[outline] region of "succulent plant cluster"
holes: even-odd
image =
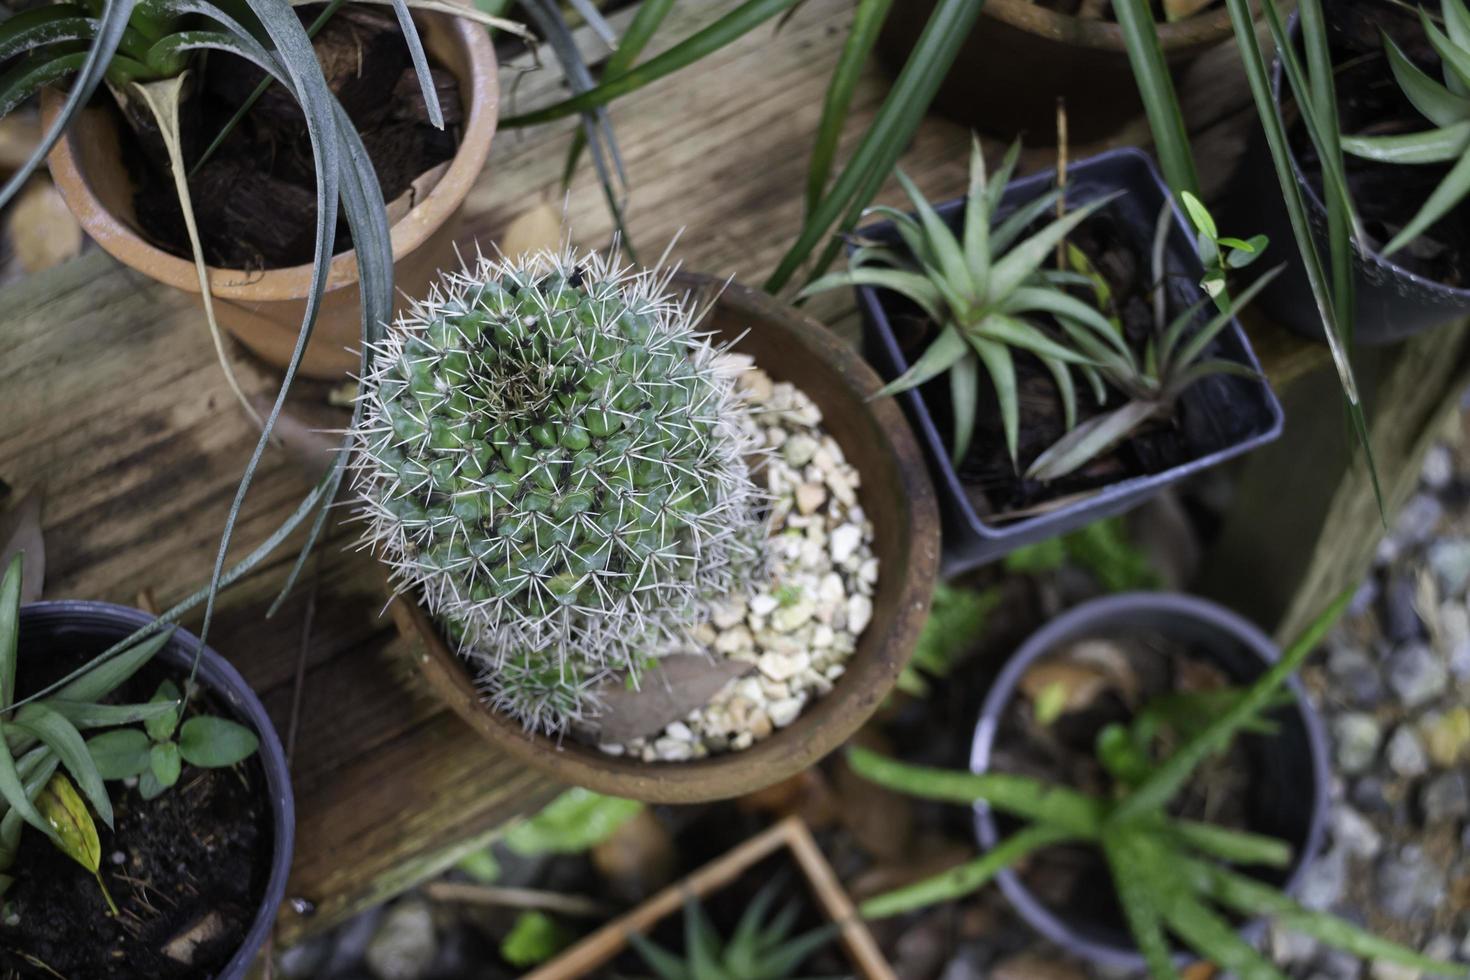
[[[392,568],[395,585],[418,596],[474,663],[493,703],[533,730],[560,733],[594,707],[591,687],[612,671],[636,672],[698,621],[709,601],[736,589],[762,562],[764,529],[746,458],[754,449],[742,426],[732,370],[695,326],[696,315],[669,292],[669,274],[620,266],[618,258],[567,251],[506,260],[481,256],[472,268],[446,274],[429,295],[400,317],[379,348],[361,390],[365,413],[356,434],[355,484],[368,539]]]

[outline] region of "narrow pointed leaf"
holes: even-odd
[[[893,0],[859,0],[854,11],[853,22],[827,87],[809,168],[806,195],[806,211],[809,216],[819,205],[832,171],[841,135],[857,85],[891,6]]]
[[[1022,319],[1000,313],[992,313],[978,323],[970,332],[1007,345],[1030,351],[1044,357],[1050,357],[1069,364],[1090,364],[1089,358],[1054,340],[1034,325]]]
[[[947,370],[961,358],[968,355],[969,350],[963,335],[954,326],[946,326],[919,358],[903,375],[888,384],[873,397],[885,397],[916,387]]]
[[[1383,251],[1386,256],[1391,255],[1403,248],[1460,204],[1470,193],[1470,153],[1467,153],[1455,164],[1412,219],[1394,238]]]
[[[32,796],[17,769],[15,760],[4,738],[0,738],[0,796],[12,811],[7,817],[14,815],[54,839],[54,831],[34,806]],[[6,734],[12,729],[12,724],[0,722],[0,735]]]
[[[1037,221],[1052,212],[1062,193],[1060,189],[1054,188],[1023,204],[994,227],[990,234],[990,247],[992,255],[1001,255],[1009,251],[1016,241]],[[997,185],[991,183],[992,190]]]
[[[1078,425],[1038,456],[1027,469],[1026,477],[1045,482],[1053,481],[1071,473],[1095,459],[1127,437],[1140,425],[1158,413],[1161,406],[1154,402],[1131,401],[1116,410],[1092,417]]]
[[[1180,890],[1162,905],[1161,912],[1170,929],[1204,957],[1222,969],[1245,980],[1284,980],[1284,975],[1241,938],[1225,920],[1189,894]]]
[[[177,704],[158,702],[142,704],[110,704],[92,703],[55,699],[46,699],[40,703],[50,708],[80,730],[145,722],[177,713]]]
[[[1041,360],[1053,377],[1063,404],[1064,416],[1064,426],[1068,431],[1075,426],[1077,417],[1076,390],[1068,365],[1061,360],[1042,356]]]
[[[1439,129],[1412,134],[1372,137],[1343,137],[1343,150],[1356,156],[1382,163],[1410,165],[1442,163],[1458,159],[1470,148],[1470,120]]]
[[[1006,344],[971,335],[968,339],[989,374],[999,405],[1008,453],[1014,467],[1017,461],[1019,434],[1019,395],[1013,359],[1010,351]]]
[[[991,262],[991,255],[989,239],[990,223],[990,212],[986,206],[989,196],[987,189],[984,156],[978,137],[972,134],[972,143],[969,184],[964,215],[964,235],[963,250],[965,260],[977,295],[985,295]]]
[[[1160,902],[1166,900],[1148,879],[1145,871],[1154,855],[1146,840],[1140,840],[1137,831],[1115,830],[1103,832],[1102,845],[1117,896],[1133,939],[1144,959],[1152,980],[1174,980],[1178,975],[1174,966],[1172,951],[1164,933]]]
[[[104,784],[80,734],[70,723],[42,703],[33,703],[19,710],[7,727],[16,729],[35,738],[52,750],[69,773],[105,824],[111,828],[113,824],[113,812]]]
[[[1020,286],[1041,264],[1070,232],[1093,214],[1120,196],[1121,192],[1114,192],[1074,210],[1010,249],[1005,256],[994,263],[987,289],[987,295],[998,297],[1004,296]]]
[[[1454,93],[1419,69],[1407,56],[1393,39],[1385,33],[1383,42],[1390,68],[1400,89],[1418,111],[1437,126],[1444,127],[1470,119],[1470,100]]]
[[[895,177],[915,207],[931,254],[939,270],[954,289],[968,293],[976,290],[960,244],[953,233],[918,189],[902,170],[897,170]]]
[[[1058,828],[1046,826],[1031,826],[1017,832],[980,857],[950,870],[908,886],[870,898],[861,904],[858,912],[866,919],[883,918],[963,897],[981,888],[997,875],[1036,850],[1072,839],[1072,834]]]
[[[8,564],[0,581],[0,712],[9,707],[15,698],[15,677],[18,655],[19,614],[24,573],[24,553],[17,553]]]
[[[80,702],[93,702],[104,698],[132,676],[173,638],[174,628],[170,626],[150,637],[130,645],[104,662],[90,668],[58,689],[56,699]]]
[[[954,458],[962,460],[968,451],[972,439],[978,408],[978,362],[974,358],[962,357],[951,366],[949,373],[954,419]]]
[[[1182,366],[1190,365],[1199,357],[1214,339],[1234,319],[1234,312],[1247,306],[1286,268],[1283,264],[1269,271],[1258,278],[1235,299],[1230,310],[1216,313],[1204,326],[1200,328],[1179,348],[1177,358],[1171,359],[1172,363]]]

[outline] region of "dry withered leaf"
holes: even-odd
[[[562,212],[546,201],[542,201],[513,219],[502,235],[499,245],[504,255],[510,258],[544,249],[555,250],[561,247],[563,235]]]
[[[38,491],[33,491],[22,496],[9,507],[0,511],[0,569],[6,568],[15,553],[25,551],[25,556],[21,592],[22,604],[41,599],[44,584],[45,562],[44,540],[41,523],[42,496]]]
[[[721,658],[711,658],[694,654],[675,654],[659,660],[656,666],[642,673],[638,690],[630,689],[621,677],[613,678],[603,684],[596,693],[605,708],[595,721],[594,736],[604,744],[618,744],[657,733],[669,724],[705,704],[731,680],[744,675],[754,668],[752,664]]]
[[[1092,639],[1072,644],[1050,657],[1031,666],[1020,679],[1018,686],[1022,694],[1035,705],[1047,704],[1051,717],[1086,709],[1106,692],[1115,692],[1129,705],[1136,703],[1139,693],[1139,680],[1123,651],[1109,640]]]
[[[24,272],[33,273],[50,268],[79,254],[84,238],[80,225],[67,206],[60,193],[48,179],[35,178],[27,184],[9,214],[9,230],[17,261]]]

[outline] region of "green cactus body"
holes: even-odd
[[[542,253],[514,260],[480,258],[474,268],[448,275],[394,324],[361,388],[366,410],[357,436],[356,489],[369,540],[391,566],[397,587],[417,594],[481,671],[481,682],[494,703],[533,729],[557,733],[595,709],[589,692],[608,672],[636,670],[649,656],[678,642],[706,611],[708,601],[740,588],[762,561],[763,528],[745,457],[753,448],[741,427],[731,371],[693,325],[693,313],[668,293],[668,276],[630,270],[598,254]]]

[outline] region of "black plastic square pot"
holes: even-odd
[[[1067,532],[1134,507],[1174,482],[1276,439],[1281,433],[1284,414],[1266,382],[1216,373],[1192,385],[1182,397],[1179,418],[1191,445],[1214,447],[1200,455],[1160,472],[1132,477],[1097,489],[1082,499],[1037,516],[1003,524],[987,523],[970,502],[950,457],[930,400],[942,378],[898,396],[925,449],[943,510],[943,570],[948,576],[992,561],[1018,548]],[[1073,208],[1118,190],[1127,192],[1106,208],[1140,254],[1147,254],[1159,211],[1170,195],[1149,158],[1135,149],[1120,149],[1101,154],[1069,167],[1067,200]],[[864,320],[864,353],[888,381],[910,368],[890,319],[904,300],[889,291],[860,286],[856,291]],[[1204,296],[1196,284],[1204,273],[1187,226],[1176,208],[1166,247],[1167,280],[1172,309],[1184,309]],[[1237,320],[1217,336],[1207,356],[1231,360],[1259,371],[1259,365]],[[1001,210],[1011,210],[1043,194],[1054,185],[1055,172],[1038,174],[1014,181],[1006,189]],[[958,230],[963,220],[964,199],[956,199],[937,209],[946,222]],[[863,227],[863,238],[898,242],[891,222]],[[995,406],[982,389],[981,412]],[[1212,306],[1199,315],[1208,319]]]

